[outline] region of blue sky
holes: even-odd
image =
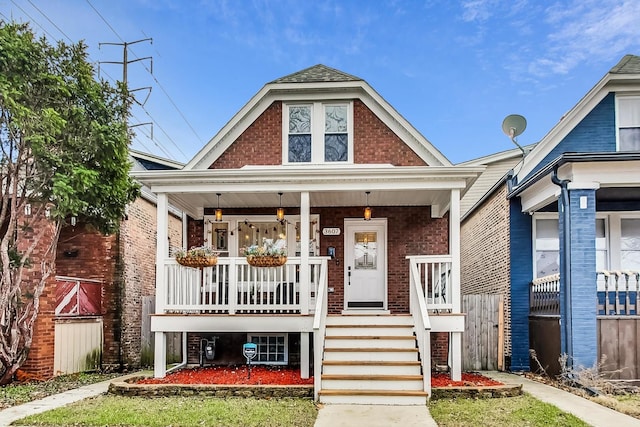
[[[640,55],[640,0],[575,0],[553,1],[521,0],[408,1],[392,0],[317,0],[313,1],[235,0],[0,0],[0,18],[31,22],[33,29],[49,38],[87,42],[92,61],[122,61],[123,47],[97,44],[107,42],[131,42],[152,36],[153,44],[146,42],[130,45],[129,59],[153,56],[153,77],[147,72],[151,62],[143,60],[129,64],[129,87],[154,87],[143,109],[136,105],[131,124],[154,122],[152,140],[149,125],[137,126],[133,148],[186,163],[266,82],[319,63],[362,77],[450,160],[456,163],[515,147],[501,131],[502,118],[515,112],[528,118],[527,130],[518,139],[522,145],[539,141],[582,96],[626,53]],[[122,79],[122,65],[101,64],[102,77]],[[139,90],[137,97],[141,102],[147,94]]]

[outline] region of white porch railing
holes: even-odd
[[[173,258],[164,260],[166,282],[157,291],[157,298],[165,313],[224,313],[228,314],[243,313],[293,313],[306,314],[315,307],[316,295],[322,279],[326,283],[326,260],[321,257],[311,257],[307,286],[300,279],[300,257],[289,257],[285,265],[278,267],[255,267],[248,265],[245,257],[219,257],[216,266],[199,269],[181,266]]]
[[[412,278],[412,283],[416,283],[422,290],[423,297],[426,296],[426,302],[428,310],[433,310],[452,311],[453,307],[452,293],[453,285],[451,277],[452,257],[449,255],[427,255],[423,256],[409,256],[411,273],[415,275]],[[414,272],[414,265],[416,269]]]
[[[640,297],[639,293],[640,289],[640,271],[612,271],[602,270],[597,272],[597,313],[600,315],[638,315],[638,305]]]
[[[530,313],[538,315],[552,315],[559,314],[560,310],[559,302],[560,288],[560,274],[553,274],[541,278],[537,278],[532,281],[530,287]]]
[[[427,257],[407,257],[410,262],[410,312],[414,321],[416,337],[419,352],[421,356],[421,368],[423,375],[423,390],[431,396],[431,353],[430,332],[431,328],[425,295],[425,285],[428,290],[428,278],[425,277],[425,271],[435,270],[434,268],[430,268],[428,264],[443,264],[439,258],[432,263],[429,263]],[[450,256],[448,261],[444,261],[448,266],[450,272]],[[437,270],[441,269],[440,265]]]
[[[596,272],[597,302],[597,315],[638,315],[638,306],[640,298],[640,271],[614,271],[602,270]],[[560,274],[555,274],[535,279],[530,283],[530,313],[537,315],[560,315]]]

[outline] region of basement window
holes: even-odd
[[[288,334],[248,334],[248,341],[257,344],[257,353],[256,358],[251,362],[255,364],[276,365],[287,365],[289,357],[288,346]]]

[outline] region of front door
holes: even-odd
[[[386,240],[386,219],[375,219],[367,221],[361,220],[346,220],[345,221],[345,276],[344,280],[345,286],[345,310],[370,309],[387,309],[387,292],[386,279],[387,275]]]

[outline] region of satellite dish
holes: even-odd
[[[525,118],[522,115],[513,114],[508,116],[503,120],[502,127],[503,132],[509,137],[513,138],[523,133],[526,128],[527,123]]]

